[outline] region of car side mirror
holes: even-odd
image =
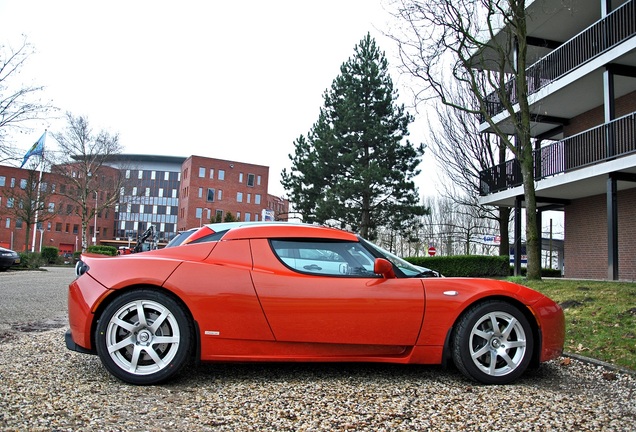
[[[376,258],[374,262],[374,273],[380,274],[385,278],[395,278],[396,276],[394,271],[391,262],[385,259],[381,258]]]

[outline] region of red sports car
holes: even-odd
[[[224,362],[238,361],[375,362],[424,364],[442,364],[451,359],[462,373],[471,379],[488,384],[505,384],[519,377],[528,367],[560,356],[564,341],[564,316],[560,307],[547,297],[524,286],[497,280],[435,277],[437,273],[413,265],[349,232],[311,225],[280,223],[228,223],[204,226],[180,246],[118,257],[84,254],[78,264],[78,278],[69,285],[69,311],[70,329],[65,336],[68,349],[99,355],[105,367],[117,378],[130,383],[145,385],[167,381],[193,360]]]

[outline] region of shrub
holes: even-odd
[[[112,256],[116,256],[117,254],[117,248],[113,246],[95,245],[87,247],[87,252]]]
[[[59,249],[56,247],[48,246],[44,246],[46,247],[42,247],[41,254],[43,260],[48,264],[53,264],[57,262],[57,259],[59,255]]]
[[[47,261],[43,258],[41,254],[36,252],[20,252],[20,261],[19,268],[32,269],[38,269],[42,266],[46,265]]]

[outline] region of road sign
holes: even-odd
[[[432,246],[428,248],[428,255],[430,256],[434,256],[436,253],[436,248]]]

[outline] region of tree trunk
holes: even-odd
[[[523,177],[523,181],[526,209],[526,240],[527,268],[527,276],[528,280],[541,280],[540,242],[541,241],[537,224],[537,217],[536,196],[534,184],[534,170],[533,157],[524,156],[520,161]],[[528,146],[528,151],[532,156],[532,148]]]
[[[499,230],[500,234],[500,238],[499,253],[500,256],[509,256],[510,252],[510,244],[509,227],[510,215],[511,211],[509,207],[499,207],[498,209],[499,211],[498,220],[500,228]]]

